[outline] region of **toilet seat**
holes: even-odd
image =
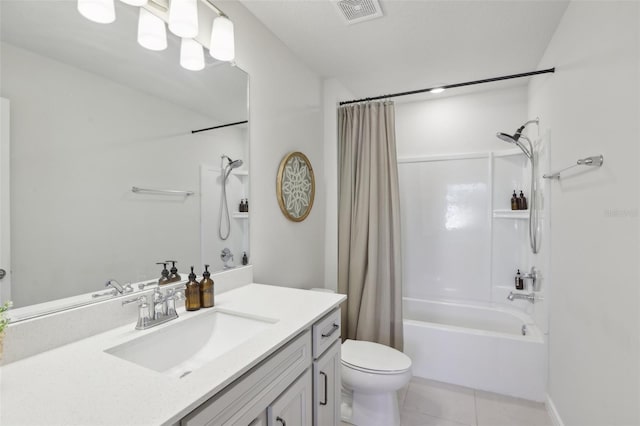
[[[345,367],[360,371],[367,373],[384,375],[401,374],[407,372],[411,367],[411,359],[403,353],[393,348],[373,342],[351,340],[347,340],[342,344],[341,351],[341,362]]]

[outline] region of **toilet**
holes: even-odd
[[[412,361],[408,356],[393,348],[373,342],[353,340],[345,340],[341,347],[341,365],[342,385],[347,394],[352,394],[352,402],[350,408],[346,399],[343,403],[343,420],[358,426],[400,426],[400,421],[397,391],[409,383],[411,376],[411,369]]]

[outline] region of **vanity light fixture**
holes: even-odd
[[[216,17],[213,21],[210,45],[210,55],[216,59],[223,61],[232,61],[235,57],[234,34],[234,26],[230,19],[225,14],[220,14],[220,16]]]
[[[195,38],[198,34],[198,8],[197,6],[198,0],[171,0],[169,8],[169,30],[176,35],[183,38]]]
[[[234,25],[227,15],[215,6],[211,0],[119,0],[123,3],[140,8],[139,15],[137,40],[140,45],[150,50],[159,51],[167,48],[166,22],[170,31],[182,39],[181,46],[180,63],[185,69],[197,71],[204,68],[203,46],[197,39],[202,40],[198,26],[199,17],[198,12],[198,3],[201,2],[218,15],[213,19],[210,40],[210,55],[214,58],[221,61],[233,61],[235,57]],[[114,0],[77,0],[78,11],[86,18],[92,21],[100,23],[110,23],[116,20]]]
[[[139,13],[138,31],[137,40],[140,45],[150,50],[156,51],[160,51],[167,48],[167,39],[165,22],[144,8],[140,8]]]
[[[183,38],[181,42],[180,61],[180,65],[187,70],[196,71],[203,70],[205,65],[204,60],[203,46],[195,40],[187,38]]]
[[[115,21],[115,9],[114,0],[78,0],[77,4],[77,8],[80,14],[89,20],[97,23],[106,24],[111,23]]]

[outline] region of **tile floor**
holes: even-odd
[[[419,378],[413,378],[407,387],[401,390],[398,395],[400,405],[402,426],[553,426],[543,404],[515,398]],[[344,422],[343,426],[351,426]]]

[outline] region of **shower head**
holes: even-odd
[[[226,155],[222,155],[222,158],[226,158],[228,161],[228,163],[226,167],[230,167],[230,169],[238,168],[239,167],[243,165],[243,160],[239,159],[235,160],[233,160],[229,157]]]
[[[498,138],[506,142],[511,143],[517,143],[517,139],[513,136],[506,133],[500,132],[499,131],[496,135]]]
[[[498,132],[496,135],[498,138],[506,142],[514,144],[519,147],[528,158],[532,160],[533,149],[530,141],[526,137],[522,136],[522,132],[526,126],[533,123],[538,124],[540,119],[536,118],[537,119],[530,120],[525,123],[520,127],[516,131],[513,135],[508,134],[503,132]],[[529,150],[524,146],[520,140],[521,138],[527,141],[529,145]]]
[[[529,139],[523,136],[517,131],[513,136],[499,131],[496,135],[498,138],[506,142],[514,144],[519,147],[528,158],[532,160],[532,148]],[[520,139],[526,140],[529,143],[530,149],[528,149],[521,143]]]
[[[237,168],[243,165],[243,160],[239,159],[235,160],[236,161],[231,161],[231,159],[229,159],[229,163],[228,166],[232,169]]]

